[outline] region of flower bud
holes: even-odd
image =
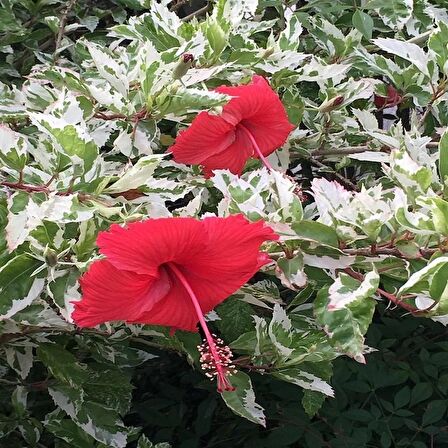
[[[319,107],[319,111],[323,113],[329,112],[335,109],[342,104],[344,100],[344,96],[337,96],[335,97],[323,102]]]
[[[268,47],[261,55],[260,57],[263,59],[265,59],[271,56],[275,51],[276,50],[272,47]]]
[[[183,53],[185,54],[181,55],[178,62],[174,68],[173,73],[172,75],[173,79],[181,79],[188,71],[193,65],[194,63],[194,57],[192,54],[188,53]]]
[[[56,252],[53,250],[47,247],[44,252],[44,256],[46,264],[51,267],[57,266],[56,265],[58,260],[58,256]]]
[[[386,96],[380,94],[374,93],[374,103],[377,108],[382,108],[399,104],[402,100],[402,95],[391,85],[387,85],[387,91]]]

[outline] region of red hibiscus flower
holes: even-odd
[[[227,169],[236,174],[241,174],[245,164],[250,157],[259,157],[268,168],[272,169],[265,158],[285,143],[288,136],[294,127],[289,121],[284,107],[278,96],[263,77],[254,75],[250,84],[234,87],[221,86],[215,91],[234,97],[224,106],[221,115],[213,115],[207,112],[201,112],[193,121],[190,127],[179,134],[174,145],[169,150],[174,154],[174,160],[181,163],[202,165],[207,176],[212,175],[212,170],[219,169]]]
[[[211,217],[200,220],[192,218],[161,218],[132,223],[125,228],[113,224],[109,231],[100,233],[97,242],[101,253],[107,257],[93,263],[81,279],[82,300],[74,303],[75,307],[72,317],[76,324],[82,327],[92,327],[108,321],[121,321],[159,325],[195,332],[199,321],[206,337],[206,343],[200,348],[202,365],[210,377],[218,377],[218,390],[233,390],[226,378],[230,370],[230,349],[222,345],[222,341],[211,336],[204,319],[204,314],[211,310],[245,283],[264,265],[270,261],[268,255],[259,251],[260,245],[266,240],[275,240],[279,237],[262,222],[250,223],[241,214],[224,218]]]

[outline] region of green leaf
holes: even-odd
[[[169,114],[172,114],[180,116],[191,113],[195,113],[221,106],[227,103],[230,98],[227,95],[211,91],[189,88],[180,87],[177,85],[173,85],[171,89],[168,89],[163,93],[156,97],[156,104],[159,110],[161,116]]]
[[[266,422],[263,408],[255,402],[255,396],[250,378],[248,375],[242,372],[238,372],[229,378],[232,385],[237,390],[230,392],[222,392],[221,396],[228,407],[236,414],[247,419],[252,422],[265,426]]]
[[[38,298],[42,291],[45,283],[45,279],[32,277],[33,272],[43,263],[25,254],[21,254],[9,261],[0,268],[0,318],[4,319],[11,317],[29,305]]]
[[[13,170],[20,171],[25,167],[27,160],[27,148],[28,144],[25,136],[13,131],[5,126],[0,126],[0,161]]]
[[[314,303],[314,312],[317,320],[327,334],[330,341],[336,349],[360,362],[364,363],[365,361],[363,353],[364,349],[364,336],[372,319],[375,307],[375,300],[368,297],[352,300],[345,308],[329,310],[330,298],[329,288],[325,287],[320,290]],[[345,287],[353,291],[360,287],[360,283],[353,279],[355,282],[348,282],[348,279],[344,279]]]
[[[27,419],[19,421],[18,428],[22,436],[27,443],[32,446],[35,446],[38,441],[39,441],[41,434],[40,430],[41,426],[36,420],[32,419]]]
[[[32,368],[34,360],[33,352],[33,348],[31,345],[27,345],[23,347],[9,347],[7,346],[4,348],[6,356],[6,360],[8,364],[19,376],[22,380],[26,379]]]
[[[432,216],[434,225],[434,229],[439,233],[445,236],[448,236],[448,202],[440,198],[436,197],[437,198],[429,198],[425,201],[431,208]]]
[[[416,44],[389,38],[378,38],[373,41],[377,46],[383,50],[406,60],[413,64],[418,68],[420,72],[429,77],[430,76],[429,69],[431,59],[423,49]]]
[[[426,282],[426,286],[430,283],[432,278],[436,273],[440,269],[448,263],[448,256],[442,256],[432,260],[427,266],[423,268],[411,275],[407,281],[401,287],[398,291],[397,297],[401,297],[402,295],[411,291],[416,292],[420,292],[422,288],[421,282]]]
[[[399,391],[398,391],[394,397],[394,408],[397,409],[402,408],[408,404],[411,398],[411,391],[409,387],[405,386]]]
[[[11,400],[14,410],[16,414],[19,418],[23,418],[27,413],[27,402],[28,390],[23,386],[17,386],[12,394]]]
[[[217,21],[210,21],[206,23],[205,36],[206,36],[212,51],[212,60],[218,60],[220,55],[224,49],[227,45],[227,35],[223,29]]]
[[[341,273],[332,285],[328,289],[329,299],[328,310],[336,310],[345,308],[355,301],[368,299],[375,293],[379,285],[379,274],[375,271],[370,271],[361,283],[350,276],[346,274]]]
[[[48,369],[54,377],[60,381],[69,385],[73,388],[78,388],[82,387],[83,383],[88,379],[89,375],[85,367],[78,363],[74,355],[59,345],[48,343],[39,344],[37,351],[37,356]]]
[[[132,428],[125,428],[122,423],[117,413],[111,409],[106,407],[103,403],[97,402],[83,395],[82,390],[78,390],[67,385],[60,384],[49,387],[48,391],[54,402],[70,417],[72,421],[93,438],[111,448],[124,448],[127,443],[128,433]]]
[[[280,34],[278,38],[278,45],[280,49],[284,51],[289,50],[295,51],[299,47],[300,39],[303,29],[299,19],[297,15],[291,14],[287,19],[285,28]]]
[[[293,258],[281,257],[277,260],[276,273],[277,277],[281,280],[282,284],[288,288],[294,290],[298,290],[306,285],[307,281],[307,277],[304,271],[303,253],[298,252]]]
[[[396,246],[396,247],[405,258],[410,259],[417,259],[421,257],[421,254],[419,246],[413,241],[409,241],[401,240],[402,241],[397,241]]]
[[[129,82],[124,67],[102,48],[98,45],[91,42],[84,42],[99,73],[117,92],[124,97],[127,97],[129,88]]]
[[[419,194],[425,194],[431,185],[433,178],[433,172],[426,166],[422,166],[415,162],[406,151],[393,150],[391,156],[390,170],[388,170],[388,175],[404,188],[409,197],[414,198]]]
[[[423,415],[422,420],[422,426],[426,426],[437,422],[441,420],[444,416],[447,410],[447,405],[445,400],[435,400],[430,402]]]
[[[367,40],[370,40],[372,37],[372,33],[374,24],[373,20],[370,16],[359,9],[357,9],[352,17],[352,21],[353,25],[360,31]]]
[[[429,292],[432,299],[438,301],[444,301],[448,300],[447,288],[448,284],[447,285],[448,271],[448,263],[442,266],[434,275],[430,283],[430,288]]]
[[[128,412],[132,396],[132,388],[129,375],[113,366],[97,365],[90,365],[88,378],[83,387],[85,393],[88,399],[93,397],[95,402],[99,403],[106,409],[113,409],[120,415],[124,415]]]
[[[72,163],[76,166],[80,166],[81,169],[80,174],[87,172],[93,167],[94,162],[98,156],[98,148],[93,139],[83,130],[81,126],[68,123],[62,119],[47,114],[29,113],[30,117],[33,122],[43,133],[48,135],[61,151],[65,155],[70,157]]]
[[[320,243],[324,245],[337,248],[338,246],[338,237],[334,228],[325,225],[319,222],[315,221],[302,220],[300,223],[294,223],[292,227],[294,231],[300,239],[302,239]]]
[[[96,448],[96,440],[84,431],[70,419],[65,418],[65,413],[59,408],[46,415],[44,423],[45,429],[56,436],[58,438],[66,442],[70,447],[77,448]]]
[[[321,393],[327,396],[334,397],[334,392],[332,388],[326,381],[319,377],[314,374],[310,373],[303,369],[294,367],[292,368],[282,369],[278,371],[275,371],[271,374],[275,377],[284,381],[292,383],[305,389]]]
[[[141,157],[134,165],[130,167],[120,176],[118,180],[107,187],[106,192],[109,193],[118,193],[127,191],[133,189],[137,189],[140,187],[145,186],[152,177],[156,168],[157,168],[165,156],[163,155],[151,155],[149,156]]]
[[[274,306],[272,318],[269,324],[268,331],[269,338],[270,338],[274,347],[280,356],[285,359],[291,355],[293,351],[290,347],[291,343],[292,329],[292,324],[284,309],[277,303]]]
[[[322,406],[325,400],[326,396],[322,393],[306,389],[304,392],[302,400],[302,404],[307,415],[311,418],[315,416]]]
[[[413,0],[370,0],[365,6],[379,14],[384,23],[391,28],[401,30],[412,15],[413,7]]]
[[[439,21],[439,29],[433,32],[430,37],[428,41],[428,46],[436,55],[436,59],[441,71],[447,75],[448,75],[448,25],[442,21]]]
[[[448,129],[442,136],[439,143],[439,169],[440,177],[442,180],[442,184],[446,185],[448,174]],[[448,186],[445,186],[445,191],[448,187]]]
[[[216,310],[221,320],[217,320],[215,323],[224,339],[229,343],[237,339],[242,334],[249,331],[253,328],[253,320],[251,316],[253,313],[251,306],[247,303],[235,297],[230,297],[219,305]]]
[[[143,434],[139,439],[137,446],[137,448],[171,448],[171,445],[167,443],[158,443],[154,445],[147,437]]]

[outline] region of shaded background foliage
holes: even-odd
[[[79,332],[71,327],[55,330],[49,321],[46,336],[34,335],[33,320],[40,310],[36,305],[22,310],[16,321],[31,323],[22,332],[31,339],[17,342],[8,330],[0,339],[6,350],[0,364],[0,445],[7,447],[58,447],[100,448],[123,445],[125,438],[131,448],[167,447],[164,441],[181,448],[238,446],[269,447],[439,447],[447,443],[448,348],[446,327],[427,319],[403,316],[403,312],[378,307],[366,338],[366,344],[379,350],[368,355],[368,363],[362,366],[347,358],[339,358],[334,362],[332,382],[336,397],[322,403],[322,397],[257,372],[256,366],[248,366],[259,403],[264,407],[268,423],[266,429],[234,415],[214,391],[214,386],[186,362],[194,363],[197,335],[180,334],[162,345],[173,352],[161,349],[160,345],[121,329],[105,342],[108,332]],[[147,11],[148,6],[136,0],[70,2],[20,0],[0,0],[0,80],[7,85],[21,85],[35,65],[81,64],[89,53],[76,42],[84,36],[100,44],[107,41],[108,28]],[[432,5],[444,10],[447,6],[443,0],[406,2],[374,1],[380,15],[370,9],[368,14],[353,1],[330,1],[288,2],[306,22],[307,14],[328,20],[343,30],[356,29],[362,33],[366,47],[370,38],[391,32],[382,20],[390,14],[392,20],[400,20],[400,7],[406,17],[406,5],[413,3],[415,17],[421,22],[422,31],[431,24],[422,7]],[[371,185],[382,175],[380,166],[367,161],[354,164],[345,158],[322,163],[323,142],[311,143],[313,158],[302,148],[292,158],[291,168],[301,165],[299,176],[305,190],[309,187],[317,169],[321,177],[342,182],[363,178]],[[252,329],[251,309],[248,304],[230,299],[217,311],[227,319],[214,323],[229,343]],[[321,91],[317,83],[301,84],[299,96],[284,78],[273,74],[273,85],[279,87],[292,122],[299,123],[304,114],[306,100],[316,101]],[[399,104],[395,116],[380,110],[375,113],[381,129],[400,120],[406,130],[411,129],[412,111],[426,112],[409,98]],[[257,10],[264,20],[280,19],[280,26],[274,30],[277,37],[283,19],[281,6],[286,2],[261,0]],[[447,125],[443,103],[436,106],[439,122],[429,113],[424,121],[425,134],[438,138],[437,128]],[[176,1],[170,7],[182,17],[213,7],[198,1]],[[309,299],[307,291],[300,297],[277,283],[285,303],[299,305]],[[403,85],[425,105],[432,100],[419,84],[412,85],[404,75]],[[329,281],[318,269],[306,267],[305,272],[317,289]],[[158,124],[168,145],[178,128],[167,120]],[[185,197],[165,201],[170,212],[188,204],[194,196],[190,193]],[[385,288],[399,287],[406,278],[394,275],[382,279]],[[307,53],[325,54],[325,42],[318,46],[311,39],[305,43]],[[10,128],[32,133],[21,117],[9,121]],[[84,241],[86,248],[79,248],[78,259],[88,261],[93,241]],[[331,110],[338,91],[329,89],[323,102]],[[352,51],[350,41],[345,49],[338,48],[330,62],[337,64],[343,53]],[[28,274],[39,266],[19,252]],[[262,31],[253,37],[263,47],[269,33]],[[3,197],[0,219],[3,229],[8,219]],[[76,235],[78,230],[69,224],[65,230],[66,239]],[[361,110],[368,102],[360,97],[352,104]],[[64,397],[80,405],[80,411],[73,412]],[[212,211],[216,206],[219,196],[203,207]],[[362,137],[350,135],[352,145],[363,143]],[[408,256],[415,248],[411,245],[400,248]],[[423,268],[424,262],[411,261],[415,269]],[[265,274],[259,274],[252,282],[266,280]],[[238,58],[251,60],[251,56],[243,52]],[[125,157],[115,154],[111,159],[126,161]],[[92,430],[89,425],[92,416],[97,427]],[[4,261],[10,256],[3,249],[1,256]],[[320,40],[320,33],[314,30],[313,39]],[[51,266],[51,253],[45,261]],[[176,350],[188,355],[179,357]],[[377,79],[386,79],[376,72]],[[5,245],[3,232],[0,244]]]
[[[278,447],[330,447],[334,448],[383,447],[438,447],[448,443],[447,409],[448,387],[448,331],[442,325],[421,319],[403,318],[395,313],[381,309],[367,335],[367,344],[378,348],[378,352],[371,354],[366,365],[357,364],[342,357],[335,362],[332,383],[335,389],[335,398],[327,400],[314,418],[310,418],[299,404],[303,394],[292,385],[258,375],[253,377],[255,387],[268,416],[268,427],[264,429],[234,416],[210,390],[199,374],[181,368],[182,363],[177,356],[164,357],[157,370],[148,365],[139,369],[135,381],[139,394],[128,417],[130,421],[138,421],[148,436],[155,441],[169,440],[176,446],[187,448],[200,446],[222,448],[231,445],[235,446],[273,448]]]

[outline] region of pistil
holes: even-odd
[[[273,168],[266,158],[265,158],[254,137],[250,131],[250,130],[240,123],[239,122],[238,127],[239,128],[244,131],[244,132],[250,140],[255,151],[257,155],[260,159],[264,165],[269,171],[273,171]]]
[[[216,337],[210,333],[199,302],[195,294],[187,280],[183,274],[175,264],[169,262],[168,267],[182,284],[189,295],[196,312],[200,324],[204,333],[206,341],[201,345],[197,347],[201,355],[200,360],[202,369],[206,372],[206,376],[212,379],[216,376],[218,384],[217,388],[218,392],[229,391],[236,390],[229,381],[228,376],[235,372],[235,368],[231,363],[232,353],[229,347],[225,345],[221,339]]]

